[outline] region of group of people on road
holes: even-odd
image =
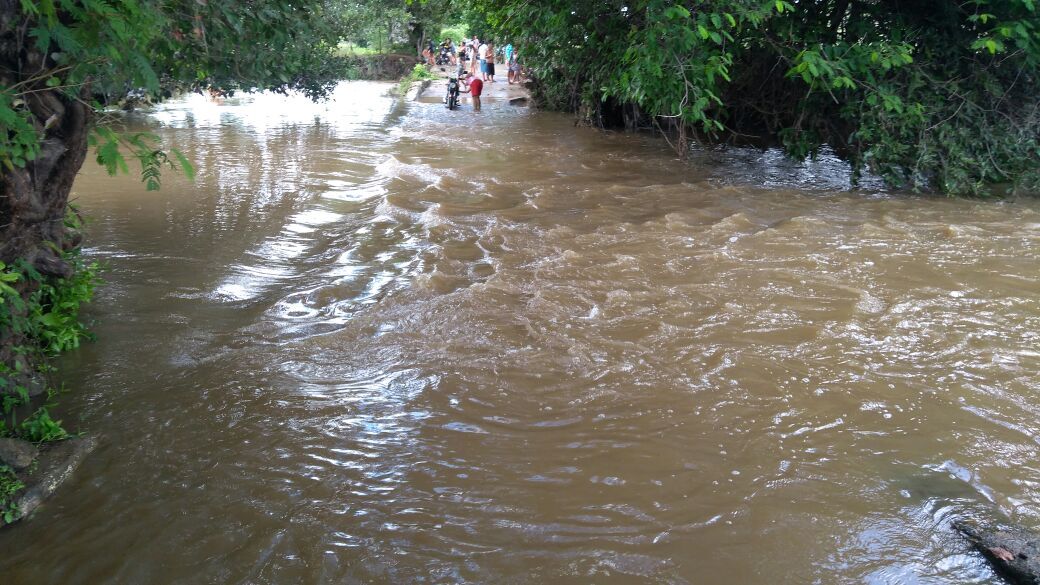
[[[453,39],[445,39],[438,47],[432,39],[421,53],[429,66],[449,64],[457,67],[457,72],[466,71],[473,77],[479,75],[482,81],[489,83],[496,83],[496,62],[502,57],[507,68],[507,80],[509,84],[522,84],[522,74],[518,53],[510,43],[498,50],[492,41],[480,41],[478,36],[474,35],[471,39],[464,41],[457,47]]]
[[[496,69],[496,62],[499,55],[503,56],[507,69],[507,81],[510,85],[523,83],[518,53],[510,43],[498,52],[491,41],[481,42],[475,34],[470,40],[465,41],[458,54],[456,69],[456,76],[464,89],[462,91],[470,94],[475,112],[481,108],[480,97],[485,83],[495,83]],[[479,78],[477,73],[479,67]]]
[[[474,110],[479,111],[481,106],[480,99],[485,83],[496,83],[496,66],[499,56],[503,57],[507,68],[507,80],[509,84],[522,84],[522,71],[518,53],[510,43],[503,48],[497,49],[492,41],[481,42],[478,36],[474,35],[471,39],[463,41],[457,48],[453,39],[445,39],[438,48],[432,40],[423,51],[423,56],[429,66],[440,65],[446,60],[455,68],[454,77],[459,80],[461,92],[470,94]]]
[[[445,39],[438,47],[431,38],[421,53],[424,60],[428,66],[455,64],[457,50],[453,39]]]

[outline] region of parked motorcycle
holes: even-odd
[[[450,110],[454,110],[458,107],[460,90],[459,85],[459,79],[453,77],[449,78],[445,100],[446,107]]]

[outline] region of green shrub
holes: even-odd
[[[410,73],[401,80],[395,90],[397,94],[402,96],[407,93],[412,84],[418,82],[426,80],[431,80],[437,77],[429,71],[426,65],[422,64],[416,64]]]
[[[469,37],[469,26],[463,23],[453,25],[442,28],[438,40],[450,39],[454,40],[457,45]]]
[[[50,400],[25,417],[25,411],[32,403],[24,381],[34,373],[25,371],[28,363],[38,373],[50,370],[45,358],[80,346],[81,340],[94,338],[79,318],[81,306],[92,298],[98,282],[99,264],[84,260],[77,249],[62,255],[73,268],[72,276],[66,279],[46,277],[21,260],[10,266],[0,262],[0,326],[19,337],[20,345],[16,346],[10,364],[0,364],[0,437],[16,437],[39,443],[60,440],[69,436],[60,423],[50,416],[49,409],[53,404]],[[48,399],[54,396],[54,391],[48,391]]]
[[[99,266],[97,262],[87,262],[80,255],[79,250],[65,254],[65,259],[74,266],[73,276],[68,279],[42,279],[32,314],[35,335],[43,351],[50,356],[79,347],[81,339],[94,339],[79,318],[80,306],[92,299],[97,283]]]
[[[0,517],[6,523],[10,523],[18,513],[18,509],[13,502],[14,496],[26,486],[20,482],[13,469],[5,465],[0,465]]]

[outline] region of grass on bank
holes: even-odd
[[[401,80],[395,89],[395,93],[400,96],[404,96],[411,87],[413,83],[429,80],[436,79],[436,76],[430,72],[426,65],[420,64],[416,64],[410,73]]]

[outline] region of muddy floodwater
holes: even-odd
[[[215,103],[197,95],[130,118],[130,127],[153,130],[199,165],[196,183],[168,174],[160,193],[145,192],[137,177],[108,178],[93,162],[86,165],[73,194],[90,221],[87,255],[108,264],[104,287],[88,312],[98,339],[59,361],[65,423],[104,436],[101,445],[69,483],[28,522],[0,533],[0,581],[6,584],[673,583],[995,583],[996,577],[948,528],[953,518],[1008,518],[1040,528],[1040,203],[951,200],[883,193],[875,184],[849,191],[846,167],[827,157],[803,166],[761,151],[702,152],[681,163],[659,138],[575,128],[569,116],[513,107],[489,97],[482,112],[448,111],[433,98],[405,105],[387,96],[388,84],[345,83],[328,104],[266,94]]]

